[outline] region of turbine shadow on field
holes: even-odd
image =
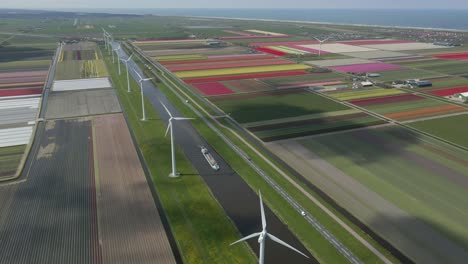
[[[374,230],[380,233],[385,233],[385,238],[388,242],[392,243],[404,254],[416,263],[461,263],[468,259],[468,252],[466,248],[468,238],[454,232],[436,223],[426,219],[419,219],[411,217],[398,217],[387,215],[380,215],[371,220],[369,226]]]
[[[415,156],[406,150],[413,145],[418,145],[422,143],[421,136],[405,129],[395,126],[387,126],[389,127],[363,129],[351,131],[331,135],[319,136],[313,140],[319,144],[328,151],[319,151],[322,158],[326,159],[343,156],[360,166],[364,166],[394,157],[408,158]],[[314,143],[314,146],[308,146],[312,150],[317,148]],[[308,139],[304,139],[304,144],[307,144]],[[425,159],[420,162],[426,162]]]
[[[257,104],[246,104],[230,105],[229,109],[225,109],[225,112],[231,115],[231,117],[241,123],[253,122],[276,119],[281,118],[285,118],[299,116],[309,114],[319,114],[325,111],[318,109],[308,109],[301,107],[281,103],[279,104],[262,104],[260,99]]]

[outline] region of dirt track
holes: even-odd
[[[95,117],[93,122],[95,146],[95,157],[97,169],[96,174],[99,178],[99,186],[97,191],[99,226],[102,248],[103,263],[156,263],[160,264],[171,263],[176,263],[159,214],[150,192],[147,181],[124,118],[122,114],[115,114]]]

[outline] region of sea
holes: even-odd
[[[88,9],[86,11],[114,13],[141,14],[148,14],[168,16],[192,16],[215,17],[282,20],[320,22],[342,24],[373,25],[373,26],[412,27],[460,30],[468,30],[468,10],[446,10],[424,9],[235,9],[231,8],[227,9],[180,9],[173,8],[169,9]]]

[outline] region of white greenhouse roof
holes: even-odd
[[[80,90],[93,89],[110,88],[111,84],[108,78],[93,78],[89,79],[85,79],[67,80],[54,81],[52,88],[52,91],[69,91]]]

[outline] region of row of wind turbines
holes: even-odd
[[[129,63],[133,56],[133,53],[125,59],[120,57],[118,52],[121,50],[121,46],[114,48],[110,44],[113,40],[112,36],[104,30],[104,35],[105,45],[108,50],[112,52],[112,63],[115,63],[114,51],[117,57],[118,69],[119,75],[121,75],[120,61],[124,63],[126,67],[127,76],[127,92],[131,92],[130,84],[129,67]],[[195,118],[174,117],[170,112],[166,106],[160,100],[160,102],[169,116],[168,125],[165,135],[166,137],[170,129],[171,141],[171,148],[172,170],[169,176],[172,177],[178,177],[180,174],[176,170],[176,164],[174,142],[173,121],[192,120]],[[142,111],[142,117],[141,121],[145,121],[147,120],[145,108],[143,82],[150,81],[154,78],[145,78],[140,75],[135,69],[133,69],[134,73],[138,76],[138,82],[140,86],[141,101]]]
[[[259,190],[262,227],[262,231],[260,232],[254,233],[230,244],[231,246],[238,243],[242,242],[258,236],[258,243],[260,244],[259,255],[259,264],[264,264],[265,248],[266,239],[269,239],[286,247],[302,255],[308,259],[309,257],[292,246],[273,235],[267,232],[267,226],[263,203],[261,194]],[[196,118],[174,117],[164,103],[160,101],[163,107],[169,116],[168,125],[165,133],[165,137],[170,131],[171,143],[171,149],[172,171],[169,175],[169,177],[178,177],[180,174],[176,172],[176,164],[174,144],[174,128],[173,121],[180,121],[193,120]],[[110,52],[112,52],[112,62],[115,63],[114,56],[115,51],[117,58],[119,75],[121,75],[120,62],[121,61],[125,64],[127,73],[127,92],[131,92],[130,85],[128,62],[132,59],[133,53],[126,59],[120,58],[118,51],[122,48],[120,45],[116,48],[112,48],[111,42],[113,41],[112,36],[104,30],[104,38],[106,49]],[[141,121],[146,121],[146,114],[144,104],[144,100],[143,83],[151,80],[154,78],[143,78],[137,71],[133,69],[139,80],[141,94],[142,108],[142,117]],[[320,57],[320,50],[319,55]]]

